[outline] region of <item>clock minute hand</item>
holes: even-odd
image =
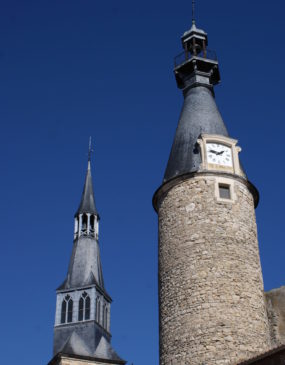
[[[208,152],[213,153],[217,155],[220,154],[218,152],[214,150],[211,150]]]

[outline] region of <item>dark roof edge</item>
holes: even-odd
[[[68,357],[74,359],[80,359],[90,361],[97,361],[108,364],[124,365],[128,362],[124,360],[105,359],[96,357],[92,357],[83,355],[79,355],[64,353],[60,352],[58,353],[57,353],[47,365],[54,365],[58,364],[58,361],[63,357]]]
[[[190,178],[193,178],[197,176],[221,176],[225,177],[232,178],[246,185],[252,195],[254,200],[255,209],[258,205],[259,201],[259,193],[256,187],[248,180],[238,175],[214,171],[212,172],[193,172],[182,174],[169,180],[161,185],[155,192],[153,196],[152,203],[154,210],[158,213],[158,203],[161,197],[167,193],[171,188],[180,183]]]
[[[87,320],[78,322],[72,322],[61,324],[61,323],[54,326],[54,329],[67,327],[72,328],[73,326],[76,330],[76,328],[79,324],[94,323],[96,324],[96,326],[103,330],[104,333],[108,335],[110,342],[112,338],[112,334],[108,331],[99,323],[95,320],[93,319],[89,319],[91,320]]]
[[[240,363],[237,364],[239,365],[249,365],[254,363],[259,360],[265,359],[269,356],[273,355],[281,351],[284,351],[285,349],[285,344],[283,344],[277,347],[273,348],[270,350],[255,357],[248,360],[244,361]]]

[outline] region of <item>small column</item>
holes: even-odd
[[[80,214],[79,217],[79,231],[78,236],[81,236],[82,232],[82,214]]]
[[[95,227],[94,225],[95,233],[95,238],[98,239],[99,235],[99,224],[97,216],[95,216]]]
[[[58,293],[56,299],[56,303],[55,320],[55,326],[59,324],[60,324],[60,318],[61,304],[60,306],[61,302],[61,297]]]
[[[107,331],[110,332],[110,304],[106,307],[108,308],[107,311]]]
[[[90,319],[96,320],[96,291],[94,287],[91,289],[90,296],[91,302]]]
[[[87,235],[91,234],[90,233],[90,213],[87,213]]]
[[[74,238],[76,238],[76,236],[78,233],[78,219],[76,216],[74,219]]]

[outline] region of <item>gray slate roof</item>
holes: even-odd
[[[75,215],[76,216],[83,213],[87,213],[99,215],[96,208],[94,195],[92,179],[91,172],[90,159],[88,162],[88,167],[86,175],[84,187],[79,207]]]
[[[90,349],[86,343],[76,331],[73,331],[63,346],[60,351],[62,353],[79,355],[92,357],[109,360],[113,360],[116,364],[117,361],[121,362],[125,360],[120,358],[116,352],[112,347],[109,341],[103,336],[102,336],[95,350]]]
[[[69,265],[67,277],[63,284],[57,289],[59,290],[82,287],[89,285],[97,284],[101,289],[105,291],[104,287],[104,283],[102,269],[99,245],[95,238],[86,236],[82,236],[75,240],[74,243],[72,253]]]
[[[215,134],[224,136],[228,136],[228,133],[220,113],[216,104],[213,92],[208,88],[204,86],[199,86],[191,88],[185,92],[184,103],[175,136],[170,155],[164,177],[164,183],[175,177],[186,173],[198,171],[199,166],[201,162],[201,157],[197,142],[198,137],[203,133],[208,134]]]
[[[122,360],[111,346],[110,341],[109,343],[103,335],[96,349],[94,356],[99,358],[117,360],[122,361]]]

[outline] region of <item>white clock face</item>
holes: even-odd
[[[207,143],[206,146],[207,155],[207,159],[208,163],[224,166],[228,167],[232,167],[233,165],[232,156],[232,152],[231,148],[222,144],[214,143]]]

